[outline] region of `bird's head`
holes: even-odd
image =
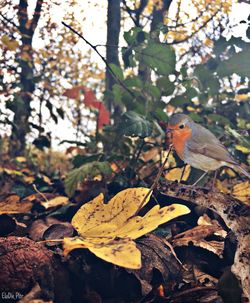
[[[173,114],[175,115],[171,116],[168,124],[167,131],[170,135],[170,136],[187,137],[192,134],[192,124],[194,123],[192,119],[186,115],[184,114]]]

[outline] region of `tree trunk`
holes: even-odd
[[[108,4],[107,27],[107,38],[106,59],[108,64],[112,63],[118,65],[116,66],[120,66],[118,51],[119,40],[120,28],[121,14],[120,7],[121,1],[119,0],[108,0]],[[115,80],[106,67],[106,90],[107,92],[112,91],[112,88],[115,83]],[[108,108],[111,113],[117,110],[113,104],[112,103],[112,99],[109,97],[107,97],[107,102]]]
[[[35,89],[35,83],[33,82],[34,76],[34,68],[33,57],[32,40],[40,17],[43,1],[44,0],[37,0],[34,14],[32,19],[29,20],[27,11],[28,5],[27,0],[20,0],[18,10],[19,29],[21,36],[21,41],[20,52],[17,58],[19,65],[21,69],[20,74],[19,85],[21,89],[18,95],[14,98],[13,103],[14,118],[10,143],[10,151],[12,156],[23,155],[25,151],[26,141],[26,136],[30,129],[28,120],[32,111],[30,105],[32,99],[32,95]]]
[[[163,0],[163,4],[161,9],[157,9],[155,5],[153,11],[152,23],[151,21],[150,32],[151,38],[155,40],[155,41],[159,41],[159,33],[157,32],[157,28],[161,22],[162,24],[164,20],[164,16],[166,12],[169,8],[170,4],[171,4],[172,0]],[[151,82],[151,73],[150,69],[146,66],[145,66],[144,62],[140,62],[139,65],[139,74],[143,82]]]

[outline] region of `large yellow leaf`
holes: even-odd
[[[64,241],[64,252],[66,255],[72,250],[78,248],[87,248],[97,256],[107,261],[117,265],[129,268],[140,268],[141,264],[140,252],[132,240],[138,238],[155,229],[160,225],[178,216],[186,214],[190,212],[187,206],[175,204],[161,208],[157,205],[152,208],[144,217],[134,215],[144,200],[144,205],[149,201],[151,194],[147,188],[130,188],[120,192],[109,201],[109,203],[105,204],[103,195],[101,194],[87,204],[83,205],[72,219],[72,224],[78,232],[81,237],[71,239],[67,237]]]
[[[110,200],[108,204],[104,204],[104,198],[102,193],[94,199],[88,203],[83,205],[73,218],[72,220],[72,224],[81,236],[84,234],[86,236],[92,235],[97,236],[102,231],[107,235],[109,235],[109,231],[117,229],[117,223],[121,226],[131,217],[135,214],[143,199],[148,194],[149,190],[148,188],[129,188],[118,193]],[[151,194],[145,199],[144,205],[149,201]]]
[[[128,238],[124,239],[120,239],[94,238],[95,239],[89,238],[64,238],[64,254],[66,255],[74,249],[81,248],[87,248],[94,254],[100,258],[111,263],[127,268],[134,269],[139,269],[141,266],[141,255],[140,251],[136,247],[135,242]]]
[[[189,209],[186,206],[178,204],[172,204],[172,205],[164,207],[160,209],[159,205],[154,206],[144,217],[137,216],[132,218],[127,221],[124,225],[117,229],[116,233],[120,237],[124,238],[128,237],[132,239],[136,239],[156,229],[160,225],[169,221],[181,215],[189,213]]]

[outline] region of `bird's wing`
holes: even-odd
[[[204,155],[211,158],[221,161],[223,161],[237,165],[237,161],[236,163],[231,157],[229,153],[223,145],[210,131],[203,127],[197,124],[195,126],[195,132],[194,130],[193,135],[187,142],[187,148],[192,152]]]

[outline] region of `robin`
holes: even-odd
[[[243,169],[230,155],[222,143],[216,138],[212,132],[200,125],[194,122],[191,118],[184,114],[174,114],[169,120],[167,132],[171,134],[171,141],[178,156],[187,164],[195,168],[205,171],[205,173],[193,184],[195,185],[210,171],[214,171],[223,166],[227,166],[239,171],[249,178],[250,178],[250,174]]]

